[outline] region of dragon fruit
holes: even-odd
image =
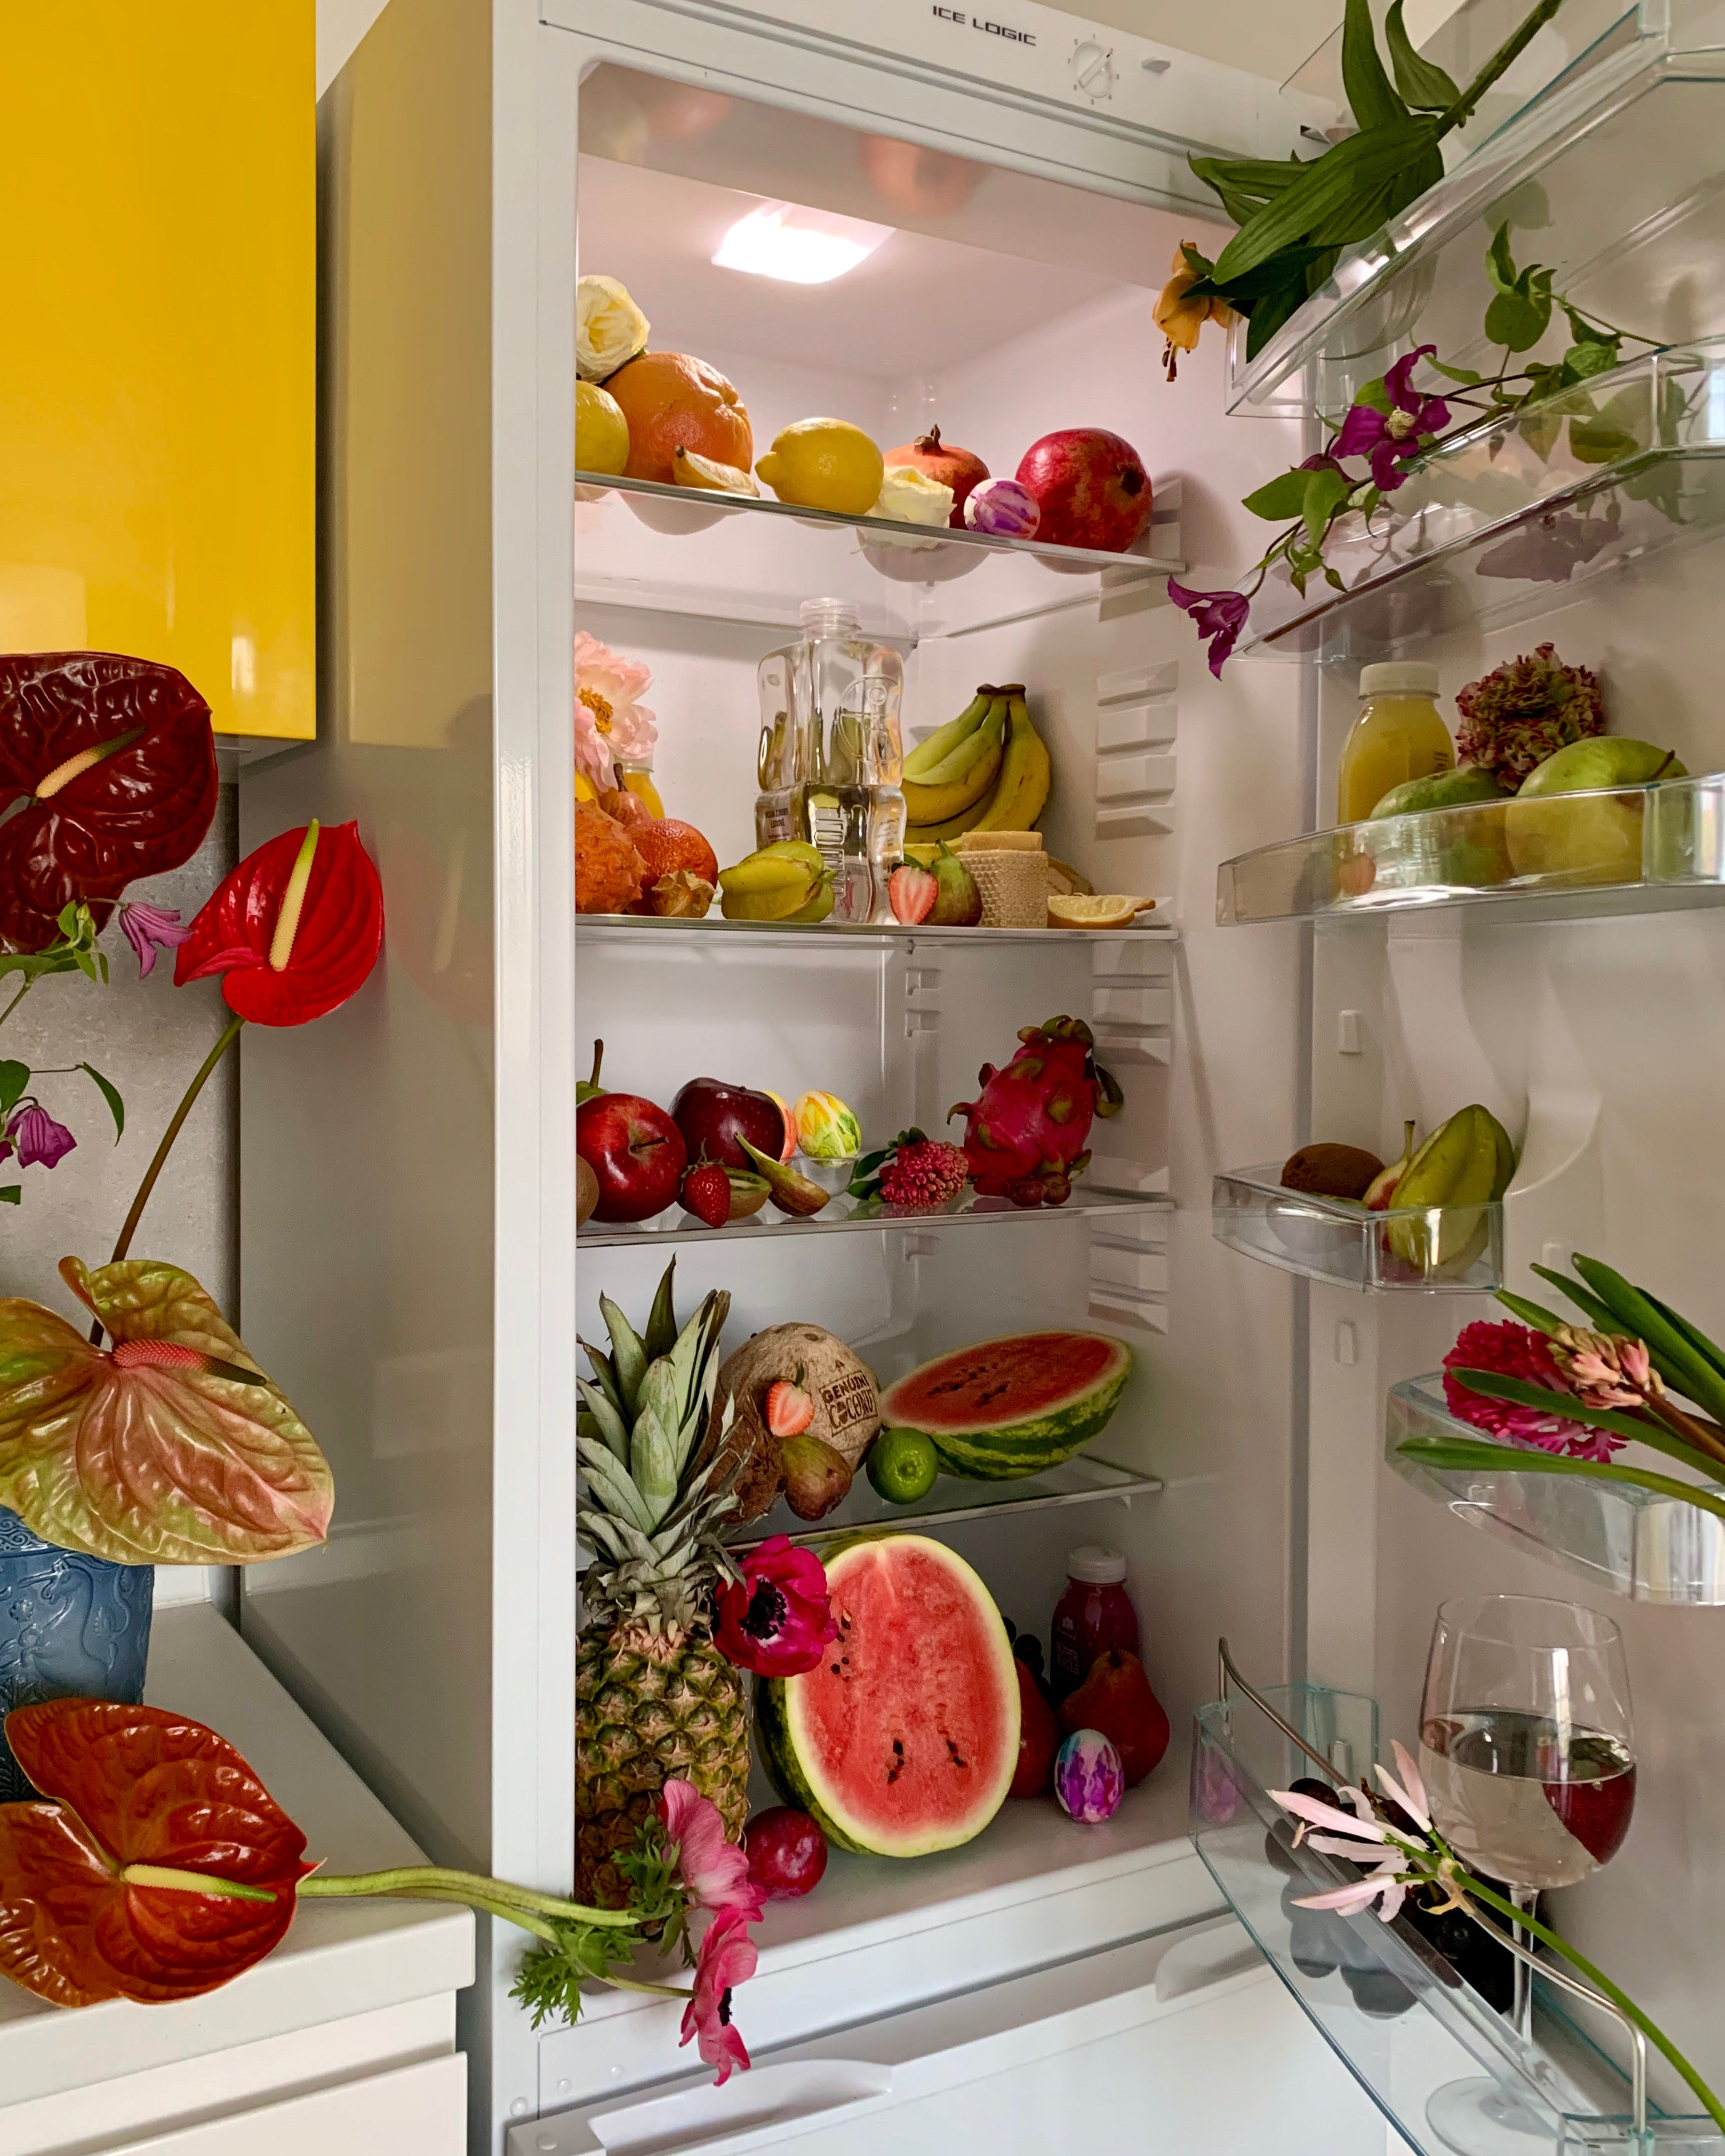
[[[1023,1045],[1004,1070],[984,1065],[979,1075],[980,1096],[974,1102],[957,1104],[948,1113],[968,1118],[964,1146],[974,1187],[983,1195],[1007,1195],[1011,1186],[1033,1178],[1066,1184],[1090,1160],[1086,1141],[1094,1116],[1111,1116],[1124,1104],[1119,1085],[1094,1061],[1092,1034],[1086,1023],[1063,1015],[1019,1033]]]

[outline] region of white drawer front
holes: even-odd
[[[466,2061],[457,2054],[160,2135],[112,2144],[101,2156],[466,2156]]]

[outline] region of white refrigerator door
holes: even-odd
[[[667,2093],[547,2118],[511,2133],[508,2156],[743,2156],[779,2148],[812,2156],[949,2156],[970,2148],[989,2156],[1055,2156],[1055,2152],[1115,2149],[1148,2156],[1386,2156],[1387,2129],[1381,2116],[1272,1974],[1238,1922],[1225,1917],[1055,1966],[783,2051],[721,2087],[686,2079]]]

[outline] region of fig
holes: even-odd
[[[807,1216],[820,1211],[829,1201],[832,1194],[793,1169],[772,1159],[739,1134],[736,1140],[767,1183],[773,1204],[779,1210],[791,1215]]]
[[[824,1517],[847,1496],[853,1481],[852,1470],[843,1455],[809,1430],[783,1438],[780,1450],[783,1491],[787,1503],[798,1517],[810,1522]]]
[[[592,1215],[598,1204],[599,1193],[597,1174],[586,1158],[578,1155],[577,1181],[577,1214],[578,1226],[583,1224]]]

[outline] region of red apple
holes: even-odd
[[[779,1105],[768,1094],[701,1076],[684,1085],[673,1101],[671,1112],[691,1160],[708,1159],[728,1168],[751,1170],[754,1166],[737,1140],[743,1137],[776,1162],[783,1152],[787,1120]]]
[[[952,488],[954,499],[948,526],[964,529],[963,505],[973,489],[990,476],[987,465],[973,452],[942,442],[937,424],[912,442],[886,452],[884,461],[886,467],[913,467],[932,481]]]
[[[1015,477],[1037,500],[1040,514],[1036,535],[1039,542],[1126,552],[1149,524],[1153,506],[1153,485],[1135,449],[1120,435],[1099,429],[1070,429],[1048,434],[1034,444],[1020,462]]]
[[[595,1096],[578,1106],[577,1118],[577,1152],[591,1168],[599,1192],[592,1216],[603,1223],[626,1223],[646,1219],[665,1209],[677,1197],[687,1160],[684,1140],[673,1120],[655,1104],[641,1096],[609,1091]]]

